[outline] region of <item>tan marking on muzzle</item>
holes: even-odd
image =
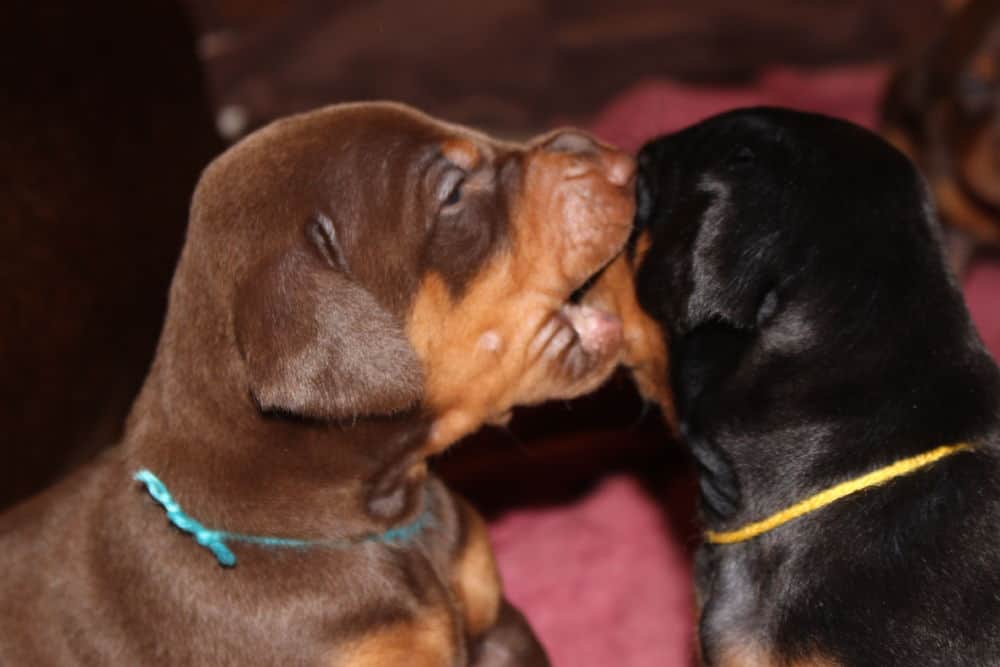
[[[634,205],[632,189],[610,182],[603,149],[590,156],[534,149],[526,159],[520,197],[512,205],[509,246],[489,259],[459,297],[453,297],[441,277],[431,272],[423,279],[408,317],[407,334],[425,369],[424,405],[435,418],[427,451],[439,451],[486,422],[499,420],[516,405],[528,405],[559,398],[572,398],[595,388],[614,370],[621,347],[620,336],[608,335],[586,351],[568,318],[560,318],[561,308],[575,289],[620,251],[629,234]],[[499,347],[482,344],[484,335],[503,342]]]
[[[651,244],[648,233],[644,232],[638,239],[635,255],[631,260],[623,253],[608,267],[586,295],[584,301],[615,314],[623,321],[625,344],[622,362],[629,370],[642,396],[658,405],[671,428],[676,429],[677,419],[673,398],[669,386],[669,356],[665,330],[640,307],[635,290],[635,273]]]

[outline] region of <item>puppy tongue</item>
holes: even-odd
[[[565,304],[561,309],[563,314],[576,332],[580,339],[580,343],[584,350],[590,353],[601,353],[620,344],[623,334],[622,322],[615,316],[587,305],[579,304]]]

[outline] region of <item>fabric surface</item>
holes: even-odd
[[[692,665],[694,626],[690,558],[691,535],[681,534],[666,518],[666,509],[651,498],[634,478],[618,475],[609,477],[582,500],[570,505],[512,511],[492,522],[491,531],[509,597],[526,613],[558,667],[678,667]],[[874,125],[880,91],[887,71],[879,66],[814,72],[781,69],[768,72],[753,86],[734,88],[697,88],[664,81],[645,81],[624,92],[600,113],[590,128],[607,140],[634,151],[650,136],[679,128],[713,114],[740,105],[780,105],[838,115],[869,126]],[[964,281],[966,298],[980,334],[993,354],[1000,359],[1000,256],[977,259]]]

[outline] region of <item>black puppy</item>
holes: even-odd
[[[977,336],[939,246],[939,229],[924,184],[905,157],[871,132],[832,118],[775,109],[751,109],[728,113],[648,144],[641,152],[638,227],[650,236],[636,278],[640,305],[660,323],[670,343],[670,378],[682,428],[699,466],[702,512],[708,532],[696,564],[702,659],[707,666],[1000,666],[1000,373]]]

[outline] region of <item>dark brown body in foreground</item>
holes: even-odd
[[[50,491],[0,519],[0,645],[3,665],[97,664],[216,665],[545,665],[544,653],[518,613],[504,601],[481,518],[426,471],[425,458],[486,422],[503,421],[513,406],[580,394],[600,384],[618,361],[622,335],[619,320],[587,306],[567,304],[568,296],[624,247],[633,212],[633,160],[575,131],[555,133],[526,144],[505,144],[390,103],[335,106],[275,123],[230,149],[206,170],[195,194],[186,243],[172,286],[167,318],[153,366],[131,414],[122,444]],[[415,539],[402,544],[372,542],[348,548],[281,551],[236,544],[236,568],[222,569],[208,551],[168,524],[163,511],[131,477],[141,467],[157,473],[187,512],[211,528],[260,535],[326,539],[376,534],[428,512],[433,520]]]

